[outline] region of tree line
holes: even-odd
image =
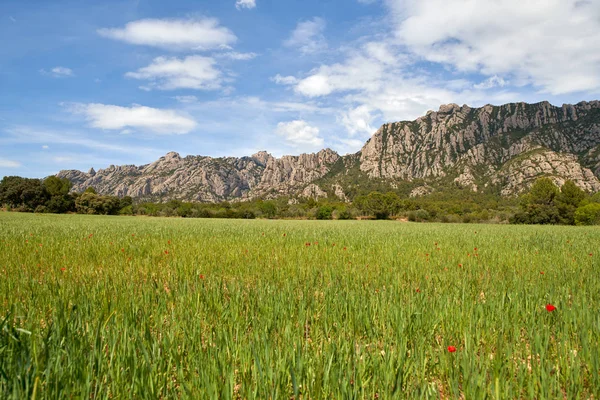
[[[518,198],[508,198],[492,194],[476,193],[466,189],[452,187],[436,191],[426,196],[411,198],[393,191],[385,192],[374,191],[356,195],[352,202],[342,202],[336,197],[315,199],[311,198],[297,199],[283,196],[276,199],[258,199],[241,202],[196,203],[173,200],[165,202],[134,202],[131,197],[119,197],[99,194],[91,187],[82,193],[71,193],[72,185],[68,179],[51,176],[45,179],[33,179],[17,177],[6,177],[0,181],[0,205],[6,209],[16,211],[46,213],[69,213],[115,215],[136,215],[193,218],[267,218],[339,220],[356,219],[402,219],[419,222],[487,222],[496,223],[585,225],[600,224],[600,193],[590,196],[570,181],[566,181],[559,189],[549,178],[539,178],[527,193]]]

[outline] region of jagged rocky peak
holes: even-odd
[[[92,176],[92,177],[96,175],[96,172],[93,167],[88,171],[88,175]]]
[[[96,171],[61,171],[58,175],[72,180],[75,191],[82,191],[93,185],[100,193],[131,196],[149,200],[183,199],[207,202],[287,195],[292,197],[333,195],[343,198],[345,194],[340,184],[364,182],[365,177],[388,183],[392,189],[399,180],[417,182],[411,195],[424,195],[433,190],[442,190],[448,183],[468,190],[479,191],[493,190],[507,196],[519,194],[541,176],[551,176],[557,183],[569,179],[585,190],[594,191],[600,189],[600,101],[591,101],[557,107],[546,101],[534,104],[512,103],[496,106],[489,104],[479,108],[472,108],[467,105],[446,104],[413,121],[384,123],[357,154],[342,156],[328,148],[315,153],[275,157],[264,150],[242,158],[229,157],[219,158],[196,156],[181,157],[177,152],[170,152],[151,164],[139,166],[114,166]],[[322,185],[324,178],[328,185]]]
[[[273,158],[271,154],[266,151],[259,151],[251,156],[252,160],[253,159],[259,164],[263,166],[266,165],[269,160]]]

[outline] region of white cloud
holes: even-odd
[[[256,7],[256,0],[237,0],[236,3],[236,7],[239,11],[240,10],[244,8],[248,9],[252,9]]]
[[[91,127],[109,130],[122,130],[128,128],[135,128],[146,131],[161,134],[186,134],[193,130],[197,125],[195,120],[174,110],[152,108],[139,105],[134,105],[131,107],[123,107],[114,105],[96,104],[76,104],[68,105],[68,110],[76,114],[83,114],[89,122]]]
[[[45,149],[49,149],[49,146],[47,145],[43,145],[42,148]]]
[[[489,89],[497,87],[503,87],[505,86],[509,83],[502,78],[496,75],[495,75],[480,83],[473,86],[476,89]]]
[[[163,48],[170,50],[208,50],[230,45],[236,41],[237,37],[227,28],[220,25],[218,20],[214,18],[198,18],[194,19],[146,19],[130,22],[123,28],[107,28],[99,29],[98,33],[102,36],[138,45],[145,45]]]
[[[150,154],[160,155],[165,151],[162,149],[158,149],[128,145],[119,145],[112,142],[108,143],[88,138],[81,134],[80,129],[76,132],[70,132],[63,129],[59,131],[55,131],[29,126],[19,126],[8,129],[3,130],[7,135],[4,140],[0,139],[4,143],[19,143],[34,144],[49,143],[82,147],[100,151],[107,151],[148,156]]]
[[[567,0],[483,0],[479,1],[465,0],[454,1],[438,0],[386,0],[395,17],[398,41],[410,51],[428,61],[445,64],[461,72],[478,72],[488,76],[498,75],[511,77],[512,82],[519,85],[531,84],[554,95],[582,91],[600,90],[600,8],[597,1]]]
[[[17,168],[22,166],[23,165],[19,162],[6,159],[2,158],[0,158],[0,167],[5,168]]]
[[[323,32],[326,26],[326,22],[322,18],[314,17],[313,19],[300,22],[292,33],[290,38],[285,41],[284,45],[297,48],[304,54],[310,54],[320,52],[327,49],[327,44]]]
[[[351,137],[356,135],[358,133],[363,133],[369,136],[374,133],[376,129],[371,126],[374,118],[368,105],[362,105],[347,111],[347,112],[342,115],[342,124],[345,126]]]
[[[195,55],[186,57],[183,60],[175,57],[161,57],[155,58],[149,66],[141,68],[135,72],[129,72],[125,75],[131,78],[151,81],[148,85],[143,87],[146,91],[154,88],[165,90],[171,90],[185,88],[201,90],[215,90],[220,88],[222,83],[221,72],[215,68],[215,61],[213,58]]]
[[[73,70],[69,68],[60,66],[58,66],[53,68],[49,71],[44,70],[46,69],[41,69],[40,72],[43,75],[48,75],[57,78],[70,77],[74,76]]]
[[[385,83],[383,78],[386,76],[386,70],[393,66],[394,61],[386,58],[384,63],[369,52],[373,50],[367,45],[363,47],[362,51],[351,54],[345,62],[331,65],[324,65],[314,71],[307,77],[299,81],[296,87],[297,92],[306,96],[312,97],[316,97],[328,95],[334,92],[345,91],[362,90],[373,91],[380,90]]]
[[[288,122],[281,122],[277,124],[276,134],[285,138],[288,143],[296,147],[303,146],[319,147],[323,145],[324,141],[323,138],[319,137],[319,128],[311,126],[305,121],[301,120],[295,120]]]
[[[187,95],[183,96],[175,96],[174,99],[176,99],[178,102],[186,104],[192,103],[196,103],[198,100],[199,99],[195,96],[191,95]]]
[[[257,54],[252,52],[244,53],[231,51],[232,52],[221,53],[219,54],[215,54],[215,57],[225,58],[233,60],[244,61],[253,59],[258,56],[257,55]]]
[[[283,76],[279,74],[277,74],[277,75],[269,79],[277,84],[284,85],[293,85],[297,83],[298,83],[298,79],[296,77],[292,76]]]

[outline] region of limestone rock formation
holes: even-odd
[[[91,185],[100,193],[159,201],[175,199],[209,202],[265,198],[274,198],[281,195],[300,197],[324,197],[332,194],[344,201],[349,200],[343,187],[357,186],[367,178],[388,183],[390,188],[398,187],[398,182],[414,182],[411,195],[423,195],[449,184],[475,191],[495,190],[503,195],[515,195],[526,189],[537,177],[548,176],[560,183],[570,179],[587,191],[600,190],[600,101],[593,101],[557,107],[545,102],[535,104],[515,103],[477,108],[448,104],[415,120],[384,124],[356,154],[341,156],[328,148],[317,153],[276,158],[266,152],[260,152],[248,157],[231,157],[217,158],[198,156],[183,157],[173,152],[146,166],[114,166],[86,173],[79,171],[62,171],[57,175],[73,181],[75,191],[82,191]]]

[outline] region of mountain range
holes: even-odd
[[[133,197],[141,200],[162,201],[173,199],[204,202],[230,201],[283,196],[298,197],[336,197],[345,202],[357,193],[372,187],[404,188],[410,196],[420,196],[452,186],[473,191],[495,193],[505,196],[514,196],[526,190],[538,177],[547,176],[560,185],[569,178],[587,192],[598,192],[600,187],[600,100],[556,107],[547,102],[533,104],[513,103],[497,106],[488,105],[478,108],[448,104],[413,121],[387,123],[380,127],[357,153],[343,156],[329,149],[310,154],[277,158],[263,151],[247,157],[230,157],[182,156],[172,151],[151,164],[114,166],[95,171],[62,170],[56,176],[67,178],[72,182],[74,191],[82,191],[91,186],[102,194]]]

